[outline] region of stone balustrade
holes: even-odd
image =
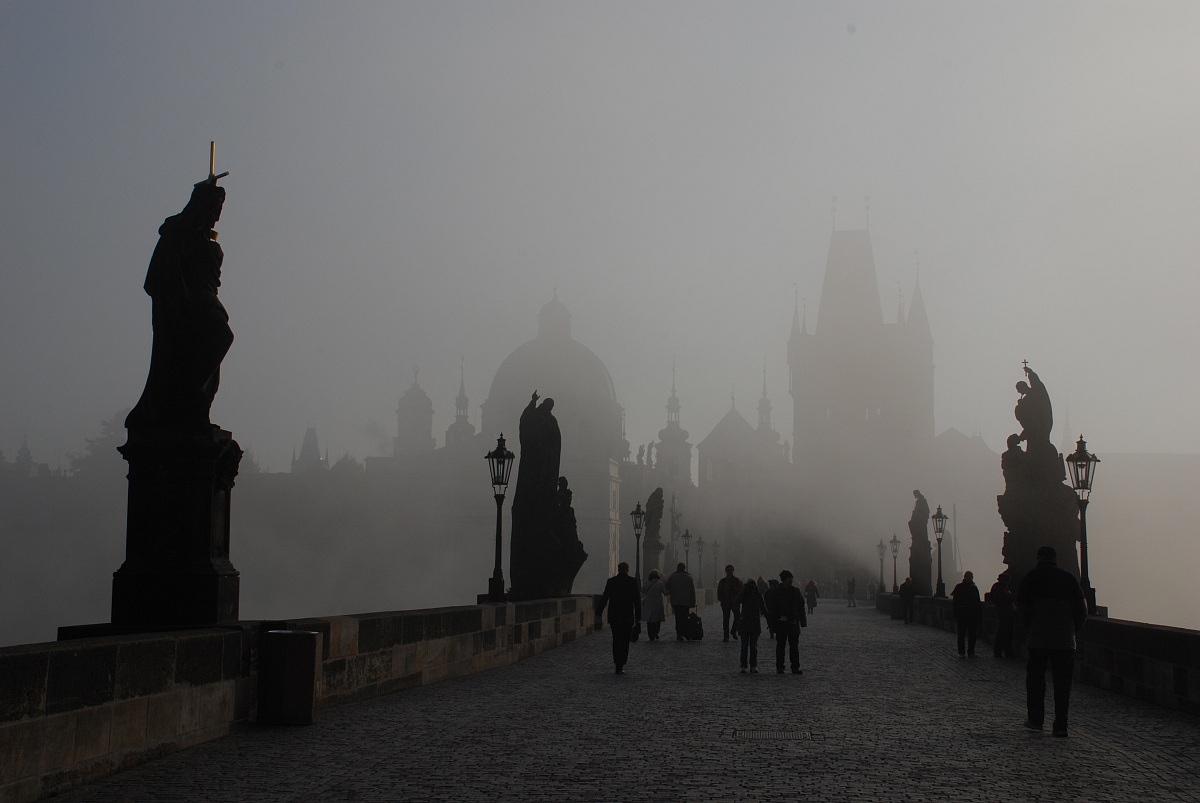
[[[314,710],[514,663],[594,631],[593,597],[582,595],[558,599],[268,622],[243,622],[233,626],[190,631],[88,637],[0,649],[0,793],[0,803],[31,802],[159,756],[234,732],[260,719],[260,703],[286,682],[289,694],[308,695]],[[303,656],[279,677],[264,676],[261,649],[267,632],[318,633],[310,639],[313,665],[305,667]],[[59,637],[92,632],[97,628],[64,628]]]
[[[1089,618],[1085,624],[1076,655],[1075,676],[1078,681],[1167,707],[1200,715],[1200,631],[1182,629],[1115,619],[1102,615]],[[952,632],[957,631],[951,599],[945,598],[917,597],[914,604],[915,622]],[[876,608],[896,619],[904,619],[899,597],[894,594],[877,594]],[[981,641],[992,643],[997,627],[995,606],[985,603],[980,634]]]

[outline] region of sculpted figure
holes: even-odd
[[[1047,389],[1035,372],[1026,365],[1023,370],[1029,380],[1029,384],[1023,381],[1017,382],[1016,389],[1021,395],[1015,407],[1014,414],[1023,429],[1020,435],[1021,440],[1028,443],[1049,441],[1053,423],[1052,406]]]
[[[1017,382],[1016,388],[1020,397],[1013,412],[1023,430],[1008,437],[1006,449],[1001,456],[1001,468],[1005,483],[1005,492],[997,497],[998,510],[1006,528],[1001,551],[1015,587],[1034,565],[1032,557],[1040,546],[1052,546],[1062,558],[1062,566],[1077,576],[1078,565],[1075,559],[1075,547],[1079,534],[1078,506],[1074,492],[1065,483],[1065,468],[1062,457],[1050,440],[1053,419],[1051,403],[1047,389],[1036,373],[1025,364],[1023,370],[1029,382]]]
[[[569,595],[576,574],[588,556],[578,536],[571,491],[565,478],[559,477],[561,434],[553,413],[554,401],[548,398],[538,405],[539,395],[534,390],[530,402],[522,413],[519,426],[521,453],[513,505],[510,567],[513,599],[537,599]]]
[[[180,213],[166,219],[159,230],[160,237],[150,262],[143,290],[152,297],[153,342],[150,368],[143,394],[126,419],[126,427],[183,430],[210,427],[209,411],[219,385],[220,365],[233,341],[227,313],[218,297],[223,256],[213,228],[220,216],[226,192],[210,180],[195,184],[189,202]]]
[[[928,541],[928,523],[930,519],[930,510],[928,502],[919,490],[913,490],[915,501],[909,524],[910,533],[914,539],[921,538]]]
[[[513,504],[514,515],[518,510],[532,508],[553,510],[555,506],[561,448],[561,435],[556,418],[552,414],[554,403],[553,399],[546,398],[538,407],[539,396],[535,390],[529,403],[521,415],[519,426],[519,439],[521,450],[517,481]]]

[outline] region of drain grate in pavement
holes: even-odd
[[[752,729],[748,730],[734,730],[734,739],[783,741],[792,740],[808,740],[810,736],[809,732],[794,730],[781,730]]]

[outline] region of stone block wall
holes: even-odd
[[[1175,628],[1108,618],[1098,614],[1086,620],[1076,655],[1075,677],[1078,681],[1170,708],[1200,715],[1200,631]],[[917,596],[915,603],[916,622],[953,633],[957,630],[951,600]],[[995,607],[985,602],[979,640],[993,643],[997,625]],[[896,595],[878,594],[876,608],[896,618],[903,618]],[[1022,650],[1021,624],[1017,622],[1017,649]]]
[[[262,634],[269,630],[305,630],[319,632],[320,667],[313,690],[318,708],[369,698],[513,663],[594,632],[594,608],[590,595],[559,599],[270,622],[244,622],[231,627],[164,633],[88,637],[58,642],[0,648],[0,803],[27,803],[155,758],[232,732],[257,720],[259,648]]]
[[[249,715],[251,700],[250,657],[243,627],[187,632],[121,636],[0,648],[0,791],[0,801],[30,801],[59,792],[161,755],[228,734]]]
[[[1081,681],[1148,702],[1200,715],[1200,632],[1191,630],[1096,617],[1088,620],[1084,629],[1082,649],[1077,652],[1077,675]]]

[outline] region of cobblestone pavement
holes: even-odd
[[[668,622],[661,642],[635,642],[625,676],[614,675],[607,630],[517,665],[321,712],[318,724],[308,727],[258,727],[158,760],[59,797],[64,801],[325,801],[657,800],[984,801],[1141,801],[1200,800],[1200,720],[1089,687],[1074,687],[1070,739],[1024,730],[1023,662],[993,659],[986,644],[979,659],[958,659],[953,634],[891,620],[865,604],[855,609],[830,601],[819,606],[801,637],[802,676],[773,673],[773,643],[763,642],[762,675],[739,675],[736,642],[721,642],[719,609],[703,609],[707,638],[697,643],[676,643]]]

